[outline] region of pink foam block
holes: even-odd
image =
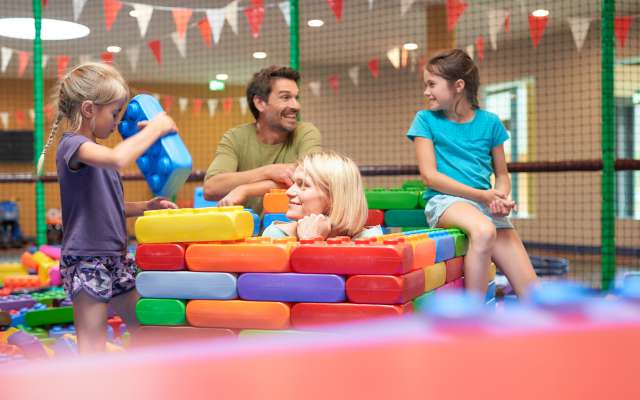
[[[61,256],[61,248],[59,247],[46,245],[42,245],[39,249],[42,253],[46,254],[49,257],[55,260],[60,260]]]

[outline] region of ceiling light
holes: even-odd
[[[267,54],[268,53],[259,51],[260,52],[254,52],[253,54],[253,58],[260,59],[265,59],[267,56]]]
[[[405,43],[403,46],[404,49],[409,51],[414,50],[416,50],[418,47],[419,46],[415,43]]]
[[[540,9],[533,11],[532,14],[535,17],[545,17],[549,15],[549,11],[544,9]]]
[[[224,81],[228,79],[229,78],[228,74],[222,73],[218,74],[217,73],[216,78],[217,80]]]
[[[64,40],[80,38],[89,35],[90,30],[87,26],[77,23],[63,20],[47,19],[42,19],[41,40]],[[33,18],[2,18],[0,21],[0,36],[3,36],[12,38],[33,40],[35,37],[35,27]]]
[[[319,19],[311,19],[313,20],[309,20],[307,23],[309,27],[320,27],[324,25],[324,21],[323,21]]]
[[[112,53],[119,53],[121,51],[121,47],[117,46],[109,46],[106,48],[107,52]]]
[[[137,10],[134,9],[129,12],[129,16],[136,18],[140,15],[139,14]]]

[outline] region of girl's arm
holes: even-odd
[[[417,156],[421,177],[425,184],[435,190],[444,193],[477,201],[488,205],[495,200],[507,197],[492,189],[486,190],[476,189],[461,183],[437,171],[434,148],[432,140],[416,137],[414,141],[416,146]]]
[[[144,211],[151,210],[172,208],[173,209],[177,209],[178,207],[176,204],[164,198],[160,197],[156,197],[150,200],[138,202],[125,202],[125,217],[135,217],[143,215]]]
[[[175,122],[164,112],[157,115],[150,121],[145,121],[139,124],[144,127],[140,132],[121,142],[113,148],[106,147],[93,142],[86,142],[81,145],[69,162],[69,166],[74,169],[78,169],[83,164],[104,168],[115,168],[120,169],[128,165],[140,156],[159,138],[172,131],[177,130]]]
[[[493,165],[495,177],[495,189],[506,196],[510,195],[511,187],[511,183],[506,161],[506,159],[503,144],[496,146],[492,149],[492,153]]]

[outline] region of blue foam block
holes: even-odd
[[[226,273],[204,272],[180,271],[171,272],[167,271],[143,271],[136,276],[136,288],[142,297],[181,299],[215,299],[219,300],[232,299],[237,297],[236,285],[236,277],[232,274]]]
[[[488,303],[493,300],[495,301],[496,291],[496,284],[495,279],[488,284],[488,286],[485,297],[485,303]]]
[[[153,193],[158,196],[171,197],[175,195],[189,177],[192,167],[192,158],[186,147],[176,132],[171,132],[154,143],[136,162],[141,172],[147,181]],[[150,120],[163,110],[161,106],[153,96],[142,94],[134,97],[130,102],[118,126],[119,131],[124,139],[136,134],[139,130],[137,125],[141,121]]]
[[[193,207],[195,208],[199,208],[216,207],[219,203],[215,201],[209,201],[204,198],[204,191],[202,186],[200,186],[195,188],[194,195],[194,203]]]
[[[426,232],[429,237],[436,242],[436,250],[435,263],[443,261],[448,260],[455,257],[455,239],[448,232]]]
[[[241,298],[246,300],[267,301],[304,302],[343,302],[345,298],[345,282],[343,277],[331,274],[309,274],[287,273],[244,273],[238,279],[238,293]]]

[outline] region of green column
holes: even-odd
[[[290,0],[290,64],[291,68],[299,71],[300,67],[299,52],[299,11],[298,0]]]
[[[44,95],[44,89],[42,65],[41,21],[42,17],[41,0],[32,0],[35,29],[35,35],[33,43],[33,87],[35,120],[34,121],[34,169],[37,168],[38,160],[43,147],[43,135],[44,125],[43,121]],[[35,180],[36,218],[36,245],[46,244],[46,224],[45,217],[44,188],[39,176]]]
[[[601,65],[602,70],[601,83],[601,107],[602,129],[601,134],[603,167],[601,185],[601,255],[602,263],[601,279],[602,291],[608,291],[613,289],[616,269],[615,236],[615,204],[614,200],[615,188],[615,154],[614,95],[614,69],[615,53],[614,30],[615,0],[602,0],[601,37],[601,48],[602,52]]]

